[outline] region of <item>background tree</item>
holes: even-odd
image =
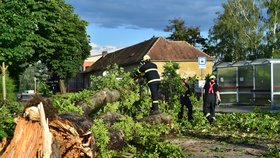
[[[82,20],[75,14],[73,14],[73,7],[65,3],[64,0],[59,0],[55,1],[51,1],[43,2],[38,1],[35,6],[38,6],[31,11],[38,16],[40,20],[38,23],[38,29],[36,33],[41,37],[44,44],[36,46],[36,54],[41,61],[46,64],[48,68],[52,73],[54,78],[60,79],[60,88],[61,92],[65,92],[64,83],[64,79],[71,77],[78,72],[80,67],[85,59],[89,56],[91,48],[89,44],[89,39],[86,32],[86,27],[88,23],[86,21]]]
[[[263,37],[263,31],[261,25],[261,16],[259,6],[259,4],[252,0],[229,0],[223,4],[224,12],[222,13],[218,13],[218,17],[215,22],[214,26],[210,29],[209,35],[211,44],[214,45],[214,50],[214,54],[218,60],[225,61],[252,60],[261,57],[269,57],[269,54],[265,53],[261,48]]]
[[[170,36],[166,38],[175,41],[186,41],[192,45],[196,47],[198,47],[204,50],[207,48],[207,39],[203,38],[200,34],[200,30],[199,27],[189,27],[185,26],[185,21],[181,19],[176,19],[175,17],[175,19],[168,21],[171,23],[163,30],[166,32],[172,32]]]
[[[0,59],[0,63],[5,62],[9,69],[9,73],[12,78],[17,79],[18,74],[24,70],[24,67],[21,66],[22,64],[30,61],[29,59],[33,56],[35,52],[32,46],[32,40],[36,38],[35,31],[38,29],[36,24],[36,20],[30,12],[28,8],[28,4],[26,2],[17,0],[2,0],[0,3]]]
[[[263,17],[267,17],[264,19],[265,23],[266,37],[265,41],[266,47],[266,52],[271,52],[271,56],[274,57],[280,57],[280,15],[280,1],[278,0],[264,0],[262,4],[263,4],[263,6],[266,10],[267,15]]]
[[[63,80],[72,76],[78,71],[84,59],[89,55],[90,51],[89,39],[86,30],[87,22],[80,19],[77,14],[73,14],[73,7],[67,4],[62,0],[51,1],[33,0],[26,1],[20,0],[2,0],[0,7],[0,54],[1,52],[0,61],[7,61],[12,76],[16,77],[19,73],[23,71],[25,67],[19,67],[24,63],[33,63],[39,61],[39,60],[43,62],[53,74],[55,78],[61,79],[63,85]],[[63,87],[61,91],[65,91]]]

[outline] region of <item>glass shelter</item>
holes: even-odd
[[[237,104],[260,105],[268,105],[272,107],[280,107],[280,59],[258,59],[251,61],[241,61],[233,63],[227,62],[222,63],[217,66],[217,80],[220,87],[220,94],[224,104]]]

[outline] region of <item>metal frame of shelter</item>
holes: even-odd
[[[224,104],[237,104],[260,105],[270,105],[271,108],[280,107],[280,59],[257,59],[252,61],[239,61],[234,63],[228,62],[224,62],[218,65],[217,66],[217,81],[220,87],[220,94]]]

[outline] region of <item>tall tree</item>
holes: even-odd
[[[280,57],[280,0],[264,0],[263,2],[263,6],[266,10],[267,16],[265,16],[266,18],[264,19],[265,23],[266,35],[266,44],[267,52],[271,52],[272,55],[270,56],[275,57]]]
[[[214,47],[214,53],[217,58],[222,61],[233,61],[253,59],[260,57],[266,57],[267,53],[266,55],[260,48],[263,37],[263,31],[261,28],[261,16],[259,6],[254,0],[228,0],[227,3],[223,3],[224,13],[219,13],[214,25],[211,29],[209,33],[210,40]]]
[[[75,14],[73,14],[73,7],[65,3],[64,0],[58,0],[54,1],[41,2],[39,0],[36,5],[38,7],[33,8],[32,12],[38,16],[40,20],[38,23],[39,30],[36,33],[40,35],[44,44],[36,46],[36,54],[40,60],[47,65],[48,69],[52,71],[54,78],[58,78],[61,82],[60,86],[62,93],[64,90],[64,84],[63,80],[71,77],[78,72],[79,68],[82,64],[84,60],[90,53],[91,48],[89,44],[89,39],[87,35],[86,30],[87,22],[81,19]]]
[[[184,20],[175,18],[169,21],[170,24],[163,30],[166,32],[172,32],[172,34],[168,37],[166,38],[168,39],[176,41],[186,41],[192,45],[196,47],[200,47],[203,49],[207,46],[206,43],[207,39],[203,38],[200,34],[200,30],[199,27],[187,27]]]
[[[74,73],[77,72],[84,59],[89,55],[90,51],[89,39],[86,30],[87,22],[79,18],[79,16],[73,13],[73,7],[67,4],[62,0],[1,0],[0,5],[0,61],[6,61],[9,65],[9,71],[16,76],[19,71],[18,67],[23,63],[41,61],[46,65],[53,75],[62,80],[69,77],[73,76]]]
[[[24,70],[21,66],[24,63],[28,62],[30,58],[34,55],[35,51],[32,47],[32,39],[36,39],[35,31],[38,29],[36,23],[37,23],[36,19],[31,16],[33,16],[28,8],[28,4],[26,2],[17,0],[2,0],[0,3],[0,59],[0,63],[5,62],[9,67],[9,71],[12,78],[17,78],[18,73]]]

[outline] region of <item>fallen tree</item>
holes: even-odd
[[[92,134],[91,129],[94,123],[94,119],[101,119],[109,126],[110,126],[123,117],[121,114],[107,112],[92,118],[89,116],[103,107],[108,103],[116,101],[120,99],[120,93],[116,90],[104,89],[91,96],[89,102],[84,101],[77,104],[77,106],[81,106],[85,112],[83,116],[73,113],[68,113],[58,114],[58,110],[53,105],[51,100],[42,98],[42,97],[36,95],[26,103],[24,113],[22,116],[18,116],[16,123],[17,123],[13,138],[2,155],[3,158],[10,157],[18,158],[19,157],[97,157],[99,151],[95,143],[94,135]],[[107,147],[110,150],[119,150],[128,145],[124,138],[124,131],[109,129],[109,133],[110,141]],[[170,116],[161,114],[157,115],[149,116],[140,120],[138,120],[154,124],[154,123],[158,123],[170,124],[172,120]]]

